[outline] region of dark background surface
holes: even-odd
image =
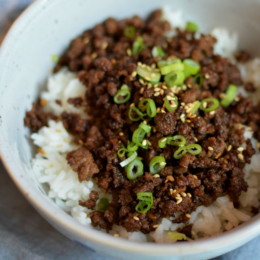
[[[28,260],[32,259],[41,260],[53,259],[58,260],[62,259],[67,260],[78,260],[82,259],[91,260],[113,260],[113,259],[99,255],[81,247],[62,235],[57,231],[37,213],[21,194],[12,181],[0,161],[0,260],[24,259]],[[17,16],[32,0],[0,0],[0,42],[12,22]],[[260,236],[259,236],[244,246],[213,260],[246,260],[244,259],[256,260],[260,260]]]

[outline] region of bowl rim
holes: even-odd
[[[76,234],[83,239],[122,251],[127,251],[132,253],[145,254],[167,255],[178,254],[182,255],[191,254],[202,252],[209,252],[228,245],[231,241],[240,245],[241,237],[246,238],[248,240],[252,239],[259,234],[260,228],[260,216],[255,216],[248,221],[231,230],[215,236],[194,241],[169,244],[160,244],[147,242],[143,243],[135,242],[124,239],[119,239],[79,223],[68,214],[62,210],[57,210],[57,206],[50,202],[47,196],[43,196],[38,189],[28,182],[24,177],[20,168],[14,162],[11,156],[13,152],[4,137],[4,130],[1,115],[2,108],[0,106],[0,155],[4,166],[15,184],[30,203],[37,209],[45,214],[50,219],[64,229]],[[41,8],[51,2],[60,1],[58,0],[37,0],[30,4],[26,9],[12,25],[3,42],[0,49],[0,71],[4,71],[9,61],[6,58],[6,52],[8,52],[8,45],[12,46],[12,42],[19,40],[19,32],[24,28],[23,24],[28,24],[34,13],[44,12],[47,8]],[[4,84],[0,74],[0,90]]]

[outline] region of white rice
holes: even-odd
[[[78,221],[90,227],[91,221],[86,215],[92,211],[78,205],[78,200],[87,200],[92,189],[100,193],[101,197],[105,197],[111,200],[111,195],[101,194],[99,188],[94,184],[92,180],[80,183],[78,179],[78,174],[71,169],[66,160],[66,154],[77,147],[72,141],[73,137],[68,133],[61,122],[49,121],[48,127],[44,127],[37,133],[31,135],[35,145],[42,148],[41,153],[38,153],[32,161],[33,170],[39,183],[46,183],[49,187],[48,196],[55,201],[56,204]],[[243,192],[239,200],[241,206],[239,209],[235,209],[228,196],[220,197],[209,207],[199,206],[196,211],[192,213],[190,223],[194,223],[193,230],[193,239],[215,235],[231,229],[248,220],[252,217],[251,206],[258,207],[260,198],[260,188],[259,190],[260,178],[259,172],[260,166],[260,155],[258,149],[256,149],[257,153],[252,158],[251,165],[246,165],[244,169],[245,177],[249,187],[247,193]],[[65,110],[69,112],[75,112],[84,115],[83,110],[74,107],[67,102],[68,98],[83,96],[86,89],[80,82],[75,74],[63,69],[58,73],[49,77],[47,85],[47,90],[41,94],[41,98],[47,101],[46,110],[59,115]],[[156,231],[146,235],[140,232],[128,233],[124,228],[114,225],[110,233],[113,235],[117,233],[120,237],[139,242],[154,241],[157,243],[171,243],[176,242],[166,235],[167,231],[176,231],[177,228],[185,226],[182,224],[174,224],[168,219],[162,218]],[[226,57],[232,58],[238,46],[238,34],[230,34],[225,28],[216,28],[212,30],[212,34],[217,38],[218,42],[215,46],[214,52]],[[256,84],[260,93],[260,59],[257,58],[240,67],[243,78]],[[185,28],[186,21],[182,17],[182,12],[177,11],[173,14],[167,7],[164,11],[164,18],[168,20],[176,27]],[[253,133],[246,126],[245,138],[250,138],[255,149],[258,141],[251,137]],[[62,106],[57,105],[55,101],[57,99],[62,100]],[[249,95],[241,90],[244,95]]]

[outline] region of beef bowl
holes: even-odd
[[[7,35],[0,49],[0,147],[2,161],[14,182],[33,207],[55,228],[70,239],[95,252],[118,259],[210,259],[232,250],[248,242],[259,234],[260,182],[260,105],[260,64],[258,43],[260,39],[259,22],[260,1],[203,1],[188,0],[178,1],[121,1],[115,0],[95,2],[78,0],[37,0],[18,18]]]

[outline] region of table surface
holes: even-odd
[[[60,260],[60,259],[77,260],[83,259],[90,260],[113,260],[110,258],[101,256],[83,248],[72,241],[65,237],[57,231],[36,212],[33,208],[21,194],[12,181],[0,161],[0,253],[0,260],[26,259],[41,260],[51,259]],[[0,43],[6,29],[10,26],[11,22],[25,6],[29,4],[33,0],[0,0]],[[229,253],[214,259],[215,260],[243,260],[245,259],[256,260],[260,259],[260,252],[258,249],[260,246],[260,236],[245,245]]]

